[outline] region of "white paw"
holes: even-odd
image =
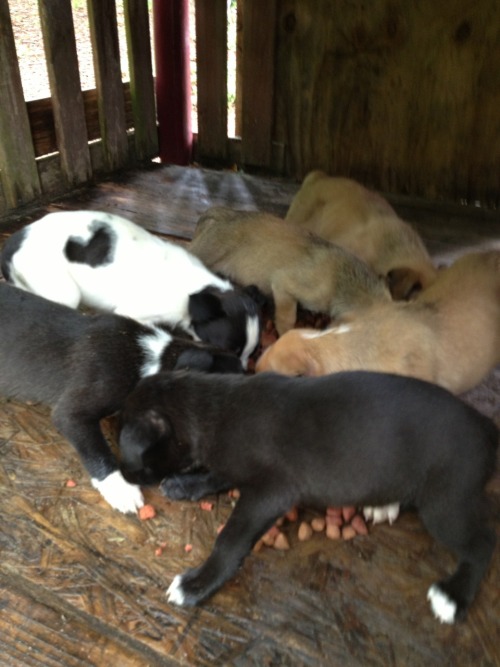
[[[435,617],[442,623],[454,624],[457,608],[456,603],[444,592],[440,589],[438,585],[434,584],[430,588],[427,595],[427,599],[428,599]]]
[[[185,598],[184,593],[182,589],[182,575],[176,575],[166,592],[168,601],[174,604],[181,606],[184,604]]]
[[[399,515],[400,506],[398,502],[384,506],[378,507],[367,507],[363,508],[363,514],[366,521],[372,521],[374,525],[380,523],[387,521],[391,524],[396,520]]]
[[[134,513],[144,505],[144,498],[140,487],[130,483],[125,480],[121,472],[117,470],[109,475],[103,480],[92,479],[92,484],[112,507],[124,513]]]

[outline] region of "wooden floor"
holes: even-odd
[[[0,666],[126,667],[164,665],[261,667],[332,666],[456,666],[492,667],[500,665],[500,546],[466,623],[451,627],[438,624],[431,615],[425,595],[430,584],[451,570],[455,562],[449,553],[429,539],[415,515],[403,515],[393,526],[381,525],[349,542],[333,542],[318,534],[310,542],[298,543],[295,524],[286,527],[293,548],[286,552],[264,549],[248,558],[237,576],[206,604],[191,611],[169,606],[164,592],[174,575],[203,560],[211,549],[218,525],[226,520],[232,508],[229,496],[216,497],[212,511],[202,510],[197,503],[168,502],[153,488],[145,493],[159,514],[148,522],[113,511],[92,487],[72,448],[54,431],[47,408],[0,400]],[[52,209],[92,208],[123,214],[153,231],[188,241],[199,213],[216,203],[247,209],[261,208],[283,216],[298,185],[229,172],[215,172],[190,168],[160,167],[97,185],[63,201],[0,222],[0,243],[16,228]],[[452,206],[433,206],[400,200],[395,203],[402,217],[416,224],[437,260],[444,263],[463,253],[480,248],[500,247],[500,215],[479,210],[464,212]],[[464,398],[500,422],[500,367]],[[496,519],[496,531],[500,537],[500,469],[488,489]],[[111,441],[115,437],[114,422],[109,419],[105,424]]]

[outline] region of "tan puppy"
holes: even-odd
[[[414,301],[376,305],[359,316],[322,332],[309,329],[296,329],[289,332],[267,349],[257,362],[256,371],[274,370],[287,375],[321,375],[338,371],[359,369],[389,372],[412,376],[436,383],[457,394],[468,390],[480,382],[491,369],[500,362],[500,250],[466,255],[457,260],[451,267],[441,270],[435,282]]]
[[[216,207],[209,210],[199,219],[194,238],[189,248],[206,266],[244,286],[255,285],[265,294],[273,298],[275,307],[275,323],[278,333],[283,334],[295,325],[298,304],[311,311],[324,313],[337,317],[357,308],[370,306],[376,303],[391,302],[390,294],[384,279],[377,276],[366,264],[350,253],[339,247],[266,213],[237,211],[222,207]]]
[[[321,171],[314,171],[308,174],[292,202],[285,221],[298,225],[322,237],[347,249],[371,266],[377,274],[387,276],[393,299],[406,299],[432,283],[436,276],[436,270],[421,239],[411,226],[399,218],[395,211],[383,197],[348,178],[330,177]]]

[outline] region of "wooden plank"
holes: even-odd
[[[110,172],[128,165],[128,146],[126,130],[124,101],[121,74],[115,0],[88,0],[89,22],[93,53],[98,102],[100,126],[107,167]]]
[[[67,188],[62,177],[61,166],[58,153],[45,156],[38,160],[38,166],[43,192],[54,197],[72,193]],[[89,145],[89,150],[93,173],[97,177],[102,177],[109,173],[106,153],[103,145],[102,140],[96,140]],[[132,131],[127,137],[130,155],[134,149],[134,135]]]
[[[462,0],[437,4],[432,0],[408,3],[325,0],[283,0],[279,6],[276,83],[275,94],[280,105],[277,111],[277,136],[286,141],[289,160],[288,174],[301,180],[310,169],[320,168],[334,175],[351,176],[378,189],[434,199],[476,200],[492,205],[499,200],[500,126],[500,3],[494,0],[482,0],[473,4]]]
[[[63,175],[59,153],[55,153],[41,157],[37,161],[37,166],[42,190],[44,195],[54,197],[69,196],[74,195],[75,188],[69,191]],[[95,140],[89,146],[90,158],[94,176],[102,178],[109,173],[106,157],[101,140]],[[0,190],[0,218],[7,218],[15,215],[22,214],[23,206],[18,206],[14,207],[8,206]],[[127,136],[127,140],[130,154],[134,152],[134,134],[132,130]],[[35,206],[34,202],[31,206]]]
[[[58,146],[52,102],[52,98],[37,99],[26,102],[36,157],[43,156],[58,150]],[[99,120],[97,89],[82,91],[87,138],[90,142],[101,137],[101,128]],[[134,120],[129,82],[123,82],[123,92],[125,103],[125,122],[128,129],[134,127]]]
[[[243,11],[245,0],[238,0],[237,5],[236,50],[236,88],[235,111],[235,137],[241,137],[242,131],[242,92],[243,70]]]
[[[198,131],[197,149],[201,159],[226,161],[227,153],[227,121],[228,117],[227,78],[227,0],[195,0],[196,18],[197,87]]]
[[[269,167],[272,159],[272,139],[274,108],[275,31],[276,27],[276,0],[255,0],[251,2],[244,2],[243,11],[243,30],[242,132],[242,159],[244,164],[262,167]]]
[[[189,0],[153,0],[153,8],[156,80],[156,94],[159,131],[160,159],[165,162],[183,165],[189,164],[192,155],[191,100],[189,43]]]
[[[133,117],[133,126],[135,130],[135,146],[136,160],[145,160],[150,159],[158,154],[158,132],[157,127],[151,49],[144,46],[151,44],[148,5],[147,0],[124,0],[123,7],[127,40],[131,94]]]
[[[85,120],[83,98],[81,89],[71,4],[71,0],[39,0],[40,15],[52,101],[57,145],[60,155],[63,178],[69,189],[92,178],[92,173]]]
[[[0,584],[2,591],[0,598],[1,608],[5,621],[0,620],[0,651],[3,665],[21,665],[25,667],[60,667],[79,667],[102,664],[105,656],[107,665],[111,661],[122,667],[144,667],[145,659],[143,647],[139,650],[133,646],[103,633],[101,628],[92,626],[84,615],[75,613],[74,609],[43,588],[32,586],[27,581],[13,573],[7,576],[0,572]]]
[[[228,170],[220,171],[212,169],[187,168],[172,165],[167,168],[153,163],[151,169],[132,173],[129,177],[96,185],[92,197],[96,209],[124,211],[124,215],[133,219],[151,231],[171,235],[184,240],[192,238],[199,216],[211,206],[227,206],[249,210],[264,210],[283,217],[299,185],[283,179],[264,180],[252,175]],[[158,202],[169,202],[162,209],[162,214],[158,216]],[[85,200],[83,207],[89,206]],[[125,203],[127,211],[122,208]]]
[[[36,165],[28,118],[24,98],[13,33],[12,24],[9,11],[8,0],[0,0],[0,161],[0,174],[3,185],[4,196],[8,207],[14,207],[40,196],[41,188]]]

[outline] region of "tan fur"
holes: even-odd
[[[194,238],[189,249],[211,269],[244,286],[255,285],[265,294],[273,298],[275,306],[275,325],[281,335],[295,325],[298,304],[311,311],[324,313],[337,317],[357,308],[370,306],[377,303],[390,301],[390,294],[384,280],[375,275],[368,266],[347,251],[267,213],[235,211],[220,206],[209,210],[199,219]]]
[[[436,272],[426,248],[416,231],[407,223],[400,219],[388,202],[379,194],[369,190],[355,181],[347,178],[331,177],[317,170],[309,173],[292,202],[285,221],[295,224],[347,249],[371,266],[375,272],[388,277],[392,295],[396,299],[408,298],[415,292],[430,285],[436,277]]]
[[[266,350],[257,363],[257,372],[271,370],[290,375],[321,375],[338,371],[362,369],[409,375],[436,383],[455,393],[463,393],[478,384],[493,367],[500,362],[500,251],[464,255],[450,267],[441,270],[435,282],[414,301],[379,304],[342,324],[322,332],[306,329],[296,329],[289,332]]]

